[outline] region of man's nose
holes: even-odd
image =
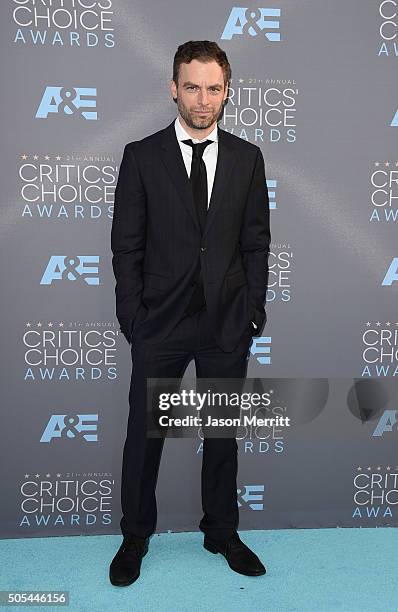
[[[199,100],[203,105],[207,105],[208,103],[208,93],[206,89],[201,89],[199,95]]]

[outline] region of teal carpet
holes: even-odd
[[[70,594],[70,607],[39,606],[32,609],[122,612],[126,611],[221,612],[286,612],[358,611],[365,612],[398,612],[398,531],[394,528],[363,529],[304,529],[269,531],[239,531],[242,540],[253,549],[267,567],[267,575],[258,577],[244,577],[230,570],[222,554],[214,555],[203,549],[203,533],[183,533],[155,534],[150,541],[149,553],[143,559],[140,579],[128,587],[119,588],[111,585],[108,578],[108,566],[121,542],[121,536],[62,537],[0,540],[1,563],[0,590],[68,590]],[[26,606],[13,606],[6,609],[28,610]]]

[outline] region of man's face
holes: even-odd
[[[171,91],[173,98],[177,98],[177,104],[179,113],[185,122],[190,128],[199,130],[208,128],[217,121],[222,109],[223,102],[227,96],[227,87],[224,83],[223,69],[214,61],[205,63],[194,59],[189,64],[185,63],[181,64],[179,69],[178,88],[173,80],[171,83]]]

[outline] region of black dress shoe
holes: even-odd
[[[110,566],[109,575],[111,583],[115,586],[128,586],[139,578],[142,559],[148,551],[149,538],[143,538],[130,534],[124,537],[123,541]]]
[[[215,554],[220,553],[225,557],[231,569],[238,573],[250,576],[258,576],[266,573],[266,569],[256,554],[252,551],[240,540],[239,536],[236,532],[232,537],[225,541],[220,541],[212,540],[209,536],[205,535],[204,540],[204,548],[209,551]]]

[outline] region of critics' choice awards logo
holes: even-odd
[[[55,281],[78,281],[97,286],[100,284],[99,275],[99,255],[78,255],[74,256],[58,255],[54,255],[50,257],[40,281],[40,285],[50,285]]]
[[[352,516],[355,519],[366,519],[369,523],[372,519],[393,518],[396,507],[398,503],[398,466],[378,466],[374,467],[370,466],[364,467],[357,466],[353,479],[353,485],[354,489],[353,498],[354,506]]]
[[[93,527],[98,527],[98,525],[110,525],[112,521],[112,509],[113,491],[115,483],[111,473],[86,473],[26,474],[20,486],[20,510],[19,527],[26,529],[33,528],[36,532],[38,527],[44,528],[49,527],[75,527],[78,531],[82,526]]]
[[[230,40],[236,36],[251,36],[249,37],[262,36],[266,40],[272,42],[278,42],[281,40],[279,19],[281,12],[281,8],[253,8],[233,7],[231,11],[221,36],[221,40]]]
[[[290,302],[292,297],[291,293],[292,289],[291,282],[291,278],[293,262],[293,252],[289,243],[273,243],[270,248],[270,252],[268,261],[269,273],[266,298],[266,303],[275,302]]]
[[[379,35],[381,40],[378,53],[378,56],[389,57],[387,56],[398,57],[398,46],[396,41],[397,37],[398,19],[398,2],[395,0],[381,0],[378,7],[379,11]]]
[[[240,450],[246,455],[276,454],[283,453],[286,449],[286,433],[289,428],[282,426],[277,422],[273,425],[264,425],[250,424],[237,426],[236,437]],[[274,393],[274,389],[264,387],[264,381],[267,379],[263,379],[262,386],[253,388],[253,392],[257,392],[265,398],[262,406],[252,405],[246,409],[240,411],[240,415],[245,415],[250,419],[254,418],[259,419],[283,417],[289,416],[288,407],[285,403],[275,398]],[[203,433],[202,428],[198,428],[198,438],[201,440],[196,449],[197,454],[203,452]]]
[[[362,334],[362,358],[363,362],[362,377],[373,377],[398,376],[398,321],[394,322],[388,321],[384,323],[378,321],[374,323],[368,321]]]
[[[265,485],[245,485],[237,489],[237,493],[238,497],[237,502],[238,507],[249,510],[260,511],[264,510],[264,499]]]
[[[97,432],[98,414],[79,414],[71,416],[64,414],[53,414],[50,418],[46,426],[40,439],[40,442],[48,443],[55,439],[82,439],[88,442],[98,442],[98,437]]]
[[[115,162],[112,155],[104,154],[47,154],[43,155],[22,153],[18,162],[18,196],[22,203],[21,216],[27,219],[48,219],[67,220],[72,219],[80,222],[85,219],[96,220],[106,218],[113,219],[114,197],[119,166]]]
[[[282,142],[292,143],[296,141],[296,107],[299,90],[294,79],[250,78],[231,79],[229,91],[228,102],[224,108],[222,118],[222,127],[231,133],[236,135],[243,139],[257,143],[268,142],[266,143]]]
[[[55,115],[65,117],[82,118],[88,120],[97,120],[98,118],[96,109],[97,99],[97,89],[90,87],[71,87],[47,86],[45,89],[35,115],[39,119],[46,119]]]
[[[397,282],[398,280],[398,257],[394,257],[389,265],[384,277],[382,281],[382,286],[390,286]]]
[[[375,166],[376,170],[372,170],[370,178],[371,190],[370,198],[371,210],[369,221],[376,222],[396,222],[398,219],[398,161],[386,161],[382,162],[376,161]]]
[[[56,47],[98,47],[113,48],[115,44],[114,28],[112,24],[113,14],[113,5],[112,0],[12,0],[12,18],[15,28],[13,39],[15,44],[24,45]]]
[[[286,428],[277,424],[270,426],[248,425],[239,427],[236,436],[240,449],[246,455],[277,454],[283,453],[286,449]],[[281,416],[283,417],[288,416],[288,407],[274,397],[274,390],[270,388],[267,392],[269,402],[267,406],[251,407],[247,412],[250,417],[256,416],[258,418],[269,418]]]
[[[118,377],[116,356],[119,333],[115,323],[103,322],[71,322],[67,323],[51,321],[46,323],[40,322],[34,323],[30,321],[26,323],[22,338],[24,353],[24,381],[49,382],[61,380],[66,381],[79,381],[83,382],[92,381],[114,380]]]

